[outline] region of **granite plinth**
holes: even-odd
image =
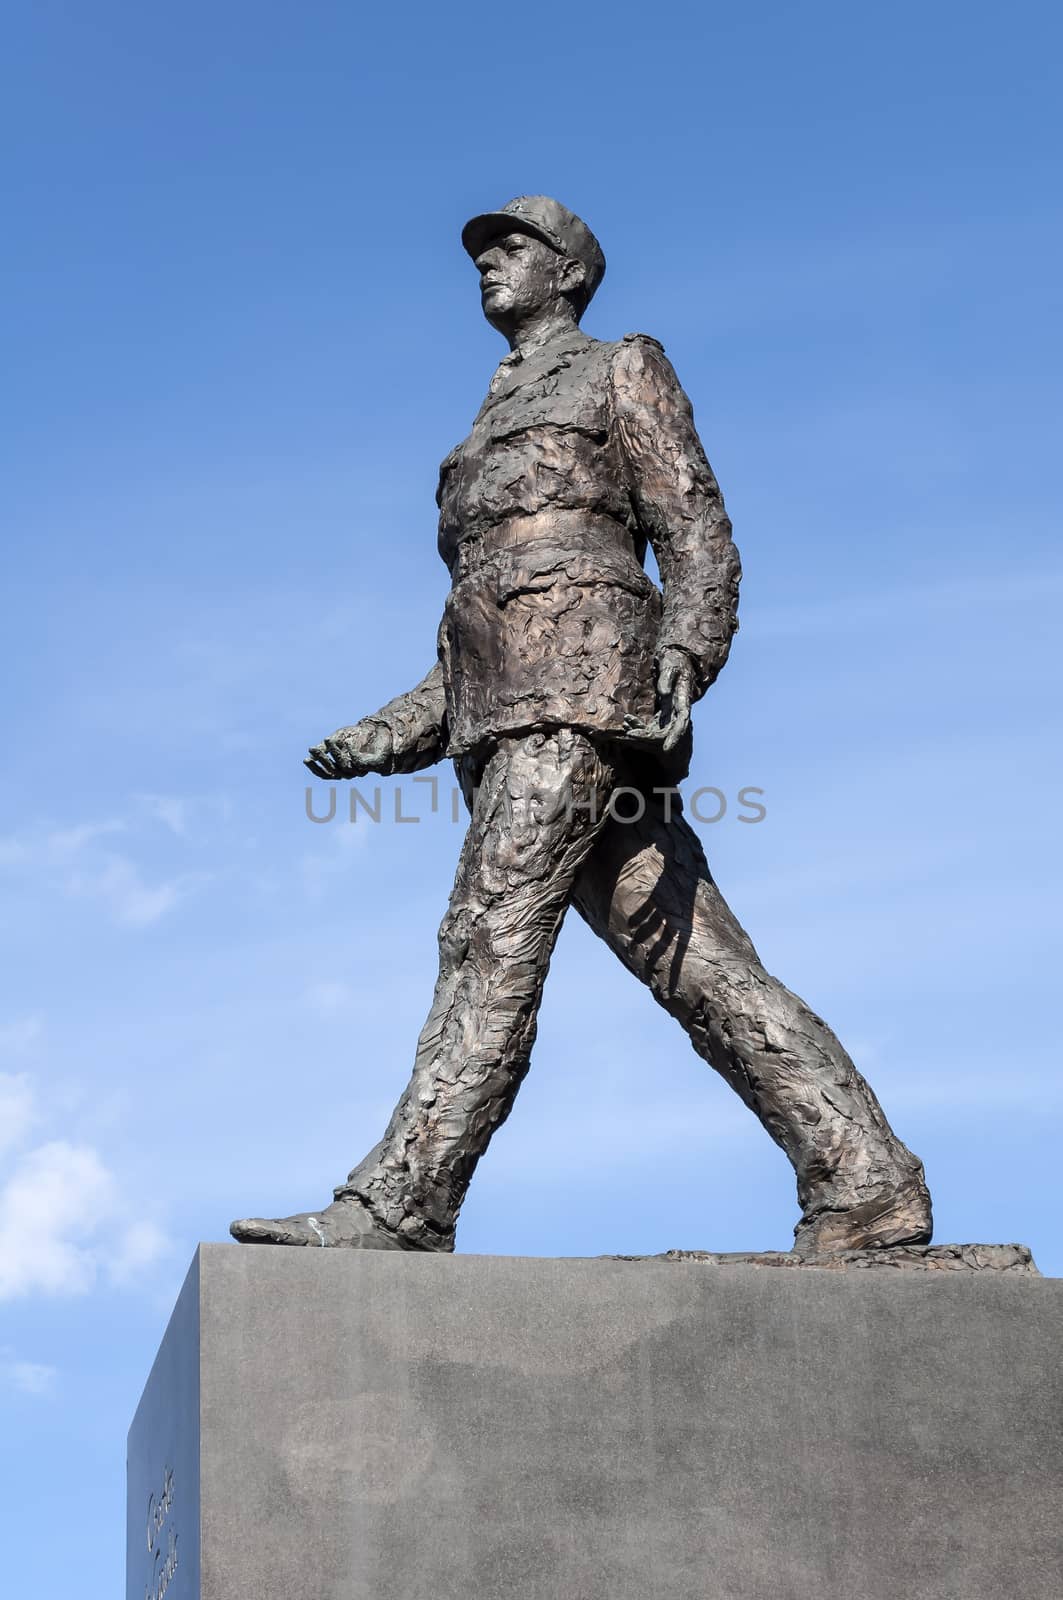
[[[198,1251],[130,1432],[128,1600],[491,1600],[998,1600],[1060,1600],[1063,1590],[1063,1282],[1020,1271],[779,1271],[717,1262],[449,1257],[208,1245]]]

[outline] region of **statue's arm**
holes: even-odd
[[[620,344],[613,366],[614,408],[629,476],[629,490],[639,522],[654,549],[663,587],[663,612],[658,643],[658,663],[669,657],[690,663],[692,698],[699,698],[723,669],[736,628],[740,563],[721,493],[694,426],[692,407],[659,343],[644,336],[631,336]]]
[[[342,728],[311,749],[306,765],[318,776],[330,779],[359,777],[373,771],[385,775],[412,773],[440,761],[447,743],[443,666],[438,662],[417,686],[350,727]]]
[[[434,764],[441,759],[445,748],[445,700],[442,665],[438,661],[416,687],[390,701],[368,720],[385,726],[390,737],[391,751],[387,774],[410,773]]]

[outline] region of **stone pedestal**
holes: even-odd
[[[211,1245],[198,1251],[129,1434],[129,1600],[562,1600],[1059,1600],[1063,1593],[1063,1282],[1009,1271],[794,1271],[684,1259],[646,1261],[446,1257]]]

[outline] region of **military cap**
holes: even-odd
[[[474,261],[494,237],[510,232],[523,232],[542,241],[560,254],[582,263],[586,269],[585,288],[585,303],[590,300],[603,278],[606,264],[603,252],[595,236],[581,219],[557,201],[547,196],[524,196],[511,199],[500,210],[479,215],[468,221],[462,231],[462,244]]]

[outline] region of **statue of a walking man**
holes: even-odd
[[[690,708],[723,669],[735,628],[740,567],[720,492],[695,430],[691,408],[659,343],[643,334],[605,343],[585,335],[578,324],[606,269],[599,243],[583,222],[551,198],[527,195],[468,223],[461,238],[480,275],[483,314],[510,344],[468,437],[441,464],[439,548],[452,576],[433,669],[416,688],[313,748],[307,765],[323,779],[413,772],[452,757],[472,815],[439,939],[440,973],[409,1083],[383,1137],[318,1213],[232,1224],[242,1242],[449,1251],[468,1182],[526,1075],[547,968],[564,915],[571,904],[685,1029],[695,1049],[738,1093],[794,1164],[802,1213],[794,1247],[805,1256],[930,1240],[932,1211],[920,1161],[894,1135],[873,1093],[827,1025],[767,971],[713,881],[700,844],[670,790],[690,761]],[[617,787],[637,790],[643,806],[609,807]],[[648,543],[658,560],[660,592],[642,569]]]

